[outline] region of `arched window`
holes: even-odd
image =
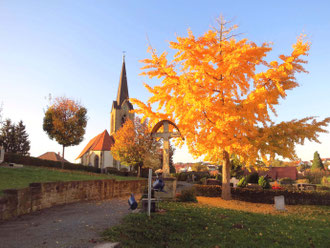
[[[95,168],[99,168],[99,157],[97,154],[94,159],[94,166]]]

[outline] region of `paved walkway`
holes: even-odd
[[[115,199],[99,202],[85,202],[53,207],[22,216],[15,219],[0,223],[0,247],[3,248],[79,248],[87,248],[94,247],[97,243],[101,241],[100,233],[109,227],[118,224],[123,217],[130,212],[126,198]]]
[[[13,220],[0,222],[0,247],[4,248],[90,248],[96,246],[101,241],[100,233],[110,226],[117,225],[124,216],[130,212],[128,204],[128,197],[115,199],[99,202],[83,202],[60,206],[56,206],[48,209],[44,209],[27,215],[21,216]],[[192,184],[185,182],[178,182],[177,189],[178,193],[185,189],[192,187]]]

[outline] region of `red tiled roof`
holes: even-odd
[[[267,175],[273,179],[275,179],[274,180],[283,178],[288,177],[294,180],[297,180],[298,173],[296,167],[288,166],[290,167],[276,167],[266,168],[269,170],[263,171],[259,171],[258,174],[263,176]],[[252,168],[250,173],[248,170],[246,170],[244,171],[244,175],[247,175],[251,173],[252,172],[256,172],[256,170]]]
[[[64,159],[58,154],[54,152],[47,152],[43,154],[38,157],[38,158],[46,160],[59,161],[65,160],[63,161],[65,162],[70,162]]]
[[[86,152],[91,151],[110,151],[114,143],[114,138],[108,134],[107,130],[104,130],[103,132],[91,139],[84,149],[83,150],[76,159],[78,159],[82,157]]]

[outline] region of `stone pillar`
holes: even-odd
[[[164,139],[163,144],[163,170],[162,168],[163,172],[164,178],[166,178],[170,175],[169,162],[169,139]]]
[[[163,140],[163,175],[164,178],[168,177],[170,173],[169,166],[169,135],[166,135]],[[166,121],[163,126],[164,130],[163,129],[164,133],[169,133],[169,125]]]

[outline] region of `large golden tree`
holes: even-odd
[[[142,60],[145,64],[143,74],[153,78],[162,78],[160,86],[151,87],[145,83],[145,87],[153,94],[146,104],[136,99],[131,100],[140,107],[135,111],[156,122],[160,119],[169,119],[177,124],[186,140],[190,152],[196,156],[205,155],[205,159],[217,163],[223,163],[223,176],[222,199],[231,199],[229,180],[230,180],[230,154],[237,154],[247,167],[256,166],[258,160],[268,161],[279,155],[291,159],[295,159],[295,144],[303,144],[305,139],[313,140],[318,142],[318,133],[327,131],[323,128],[329,123],[330,118],[317,122],[314,117],[309,117],[299,120],[294,120],[277,124],[271,120],[271,112],[276,115],[275,106],[279,104],[280,99],[286,98],[286,92],[298,86],[295,73],[306,72],[302,65],[307,62],[300,57],[307,55],[310,45],[302,36],[298,38],[290,55],[279,55],[279,61],[266,62],[265,57],[272,49],[269,43],[257,44],[246,39],[239,39],[232,33],[236,26],[227,28],[227,24],[222,18],[217,29],[208,30],[204,35],[196,38],[189,29],[187,37],[177,37],[177,42],[170,42],[170,48],[177,51],[172,61],[168,61],[166,51],[158,56],[154,50],[150,48],[151,59]],[[158,108],[154,111],[151,104],[158,104]]]

